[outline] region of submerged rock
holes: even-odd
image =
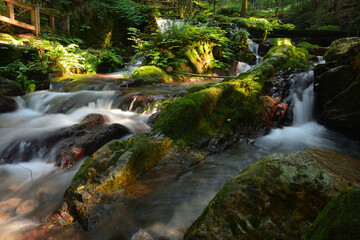
[[[275,153],[265,157],[246,169],[236,177],[230,180],[208,205],[202,214],[188,230],[183,239],[299,239],[308,229],[310,224],[331,199],[340,191],[351,187],[360,186],[359,174],[360,170],[360,161],[345,156],[325,149],[310,149],[285,154]]]
[[[91,230],[96,228],[106,214],[112,214],[113,209],[123,209],[121,200],[124,195],[124,191],[131,195],[131,186],[145,174],[154,169],[159,169],[171,166],[180,166],[184,167],[192,165],[202,160],[207,156],[202,153],[182,146],[180,142],[175,142],[169,138],[161,137],[152,137],[145,135],[137,135],[127,140],[113,140],[101,148],[84,162],[75,176],[66,192],[64,201],[69,205],[70,214],[76,218],[85,229]]]
[[[324,239],[343,240],[347,240],[360,239],[360,188],[355,190],[351,190],[345,191],[340,194],[329,203],[319,215],[311,226],[311,228],[305,235],[302,239],[307,240]]]

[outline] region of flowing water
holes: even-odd
[[[237,144],[226,152],[208,157],[205,161],[190,169],[171,169],[164,172],[153,173],[141,181],[145,189],[151,189],[142,198],[125,200],[126,216],[114,214],[107,219],[104,225],[100,226],[100,233],[89,234],[92,239],[115,239],[120,237],[129,236],[139,228],[143,228],[157,239],[181,239],[186,230],[198,217],[209,202],[227,181],[238,174],[248,166],[268,154],[276,152],[287,152],[309,148],[327,148],[360,159],[360,143],[350,140],[339,134],[329,130],[315,122],[313,118],[313,71],[292,75],[292,88],[290,97],[294,102],[294,126],[271,130],[270,134],[259,138],[249,144]],[[122,222],[122,226],[117,226],[115,232],[113,223]]]
[[[317,124],[313,118],[313,71],[291,76],[292,86],[290,97],[294,103],[294,126],[274,129],[270,134],[246,143],[237,144],[224,153],[213,155],[194,167],[186,169],[173,168],[148,174],[141,182],[143,188],[147,189],[142,197],[135,199],[124,198],[124,208],[111,214],[99,225],[98,230],[87,234],[90,239],[127,239],[139,228],[144,229],[158,239],[181,239],[186,230],[202,212],[205,207],[227,181],[238,174],[245,168],[267,154],[275,152],[287,152],[312,147],[327,148],[360,159],[360,144],[350,140]],[[20,108],[15,112],[0,115],[0,154],[13,143],[23,139],[49,135],[57,130],[81,122],[84,117],[91,113],[98,113],[108,116],[110,123],[119,123],[125,125],[134,133],[151,130],[146,123],[148,116],[125,110],[134,110],[135,103],[134,96],[145,95],[158,96],[175,92],[190,86],[174,86],[163,85],[140,89],[127,89],[121,92],[112,90],[104,91],[88,91],[84,85],[77,87],[77,91],[68,93],[51,91],[42,91],[15,98]],[[0,239],[8,239],[15,233],[40,225],[42,219],[58,207],[65,191],[80,164],[76,164],[71,170],[64,170],[54,167],[54,163],[40,151],[30,162],[0,165]],[[63,102],[67,102],[62,107],[63,113],[50,113]],[[124,111],[119,109],[121,105],[128,97],[132,97]]]

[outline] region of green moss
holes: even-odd
[[[347,51],[353,46],[354,46],[360,43],[360,38],[358,37],[351,37],[349,38],[345,38],[336,40],[332,42],[328,50],[324,55],[324,59],[329,62],[330,61],[335,61],[338,59]]]
[[[355,190],[353,189],[351,190],[347,190],[342,192],[329,203],[318,216],[312,225],[310,231],[304,235],[302,239],[311,240],[330,239],[339,240],[343,240],[360,239],[360,189]]]
[[[160,140],[150,139],[147,137],[139,135],[129,140],[130,148],[127,150],[131,152],[128,160],[125,165],[117,175],[116,177],[106,183],[102,188],[112,191],[116,190],[125,185],[133,181],[140,176],[151,169],[163,158],[170,148],[172,144],[172,139],[167,138]]]
[[[133,71],[132,76],[139,85],[143,85],[143,84],[147,85],[155,83],[161,83],[172,82],[173,78],[164,71],[161,69],[155,66],[143,66],[138,68]]]
[[[321,47],[319,45],[315,45],[307,42],[301,42],[297,44],[297,47],[307,49],[307,50],[312,49],[316,49]]]

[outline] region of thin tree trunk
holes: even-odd
[[[241,12],[240,16],[242,17],[246,17],[247,8],[247,4],[248,0],[242,0],[242,5]]]

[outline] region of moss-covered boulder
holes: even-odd
[[[302,239],[305,240],[325,239],[340,240],[347,240],[360,239],[360,189],[356,189],[343,192],[333,199],[324,209],[319,215],[311,226],[311,228],[305,235]]]
[[[335,41],[331,43],[331,45],[328,50],[324,55],[324,59],[329,62],[339,60],[348,50],[354,46],[359,44],[360,42],[360,37],[352,37],[348,38],[344,38],[336,40]]]
[[[221,134],[239,132],[248,133],[262,126],[270,118],[274,109],[269,109],[268,98],[261,97],[262,88],[265,81],[281,71],[286,71],[298,69],[307,69],[309,65],[306,59],[306,54],[289,43],[285,44],[280,44],[273,48],[264,58],[262,62],[246,73],[240,75],[233,79],[228,79],[218,84],[195,88],[193,92],[168,104],[166,108],[155,123],[152,131],[156,132],[160,132],[174,139],[182,139],[190,143],[198,145],[207,145],[210,139]]]
[[[81,224],[86,229],[95,229],[96,225],[102,218],[101,212],[106,204],[111,202],[114,207],[122,205],[118,197],[125,193],[130,194],[131,186],[145,174],[154,169],[160,169],[169,166],[189,166],[204,159],[205,155],[200,152],[194,151],[185,147],[179,142],[175,142],[169,138],[159,137],[152,137],[145,135],[137,135],[127,140],[113,140],[100,149],[84,162],[75,176],[66,192],[64,201],[68,204],[71,213]]]
[[[339,191],[356,186],[360,186],[360,181],[358,177],[360,172],[360,161],[325,149],[309,149],[285,154],[277,153],[266,156],[246,169],[236,177],[229,181],[207,206],[203,213],[188,230],[184,239],[288,239],[300,239],[320,212]]]
[[[173,81],[173,78],[163,70],[162,69],[155,66],[141,66],[133,71],[131,81],[133,81],[132,85],[137,86],[145,85],[149,85],[159,83],[168,83]]]
[[[337,39],[330,47],[325,56],[328,62],[324,65],[319,65],[314,69],[315,79],[316,107],[317,114],[320,122],[330,128],[341,132],[346,133],[355,138],[359,138],[360,134],[360,98],[359,94],[360,88],[360,38]]]

